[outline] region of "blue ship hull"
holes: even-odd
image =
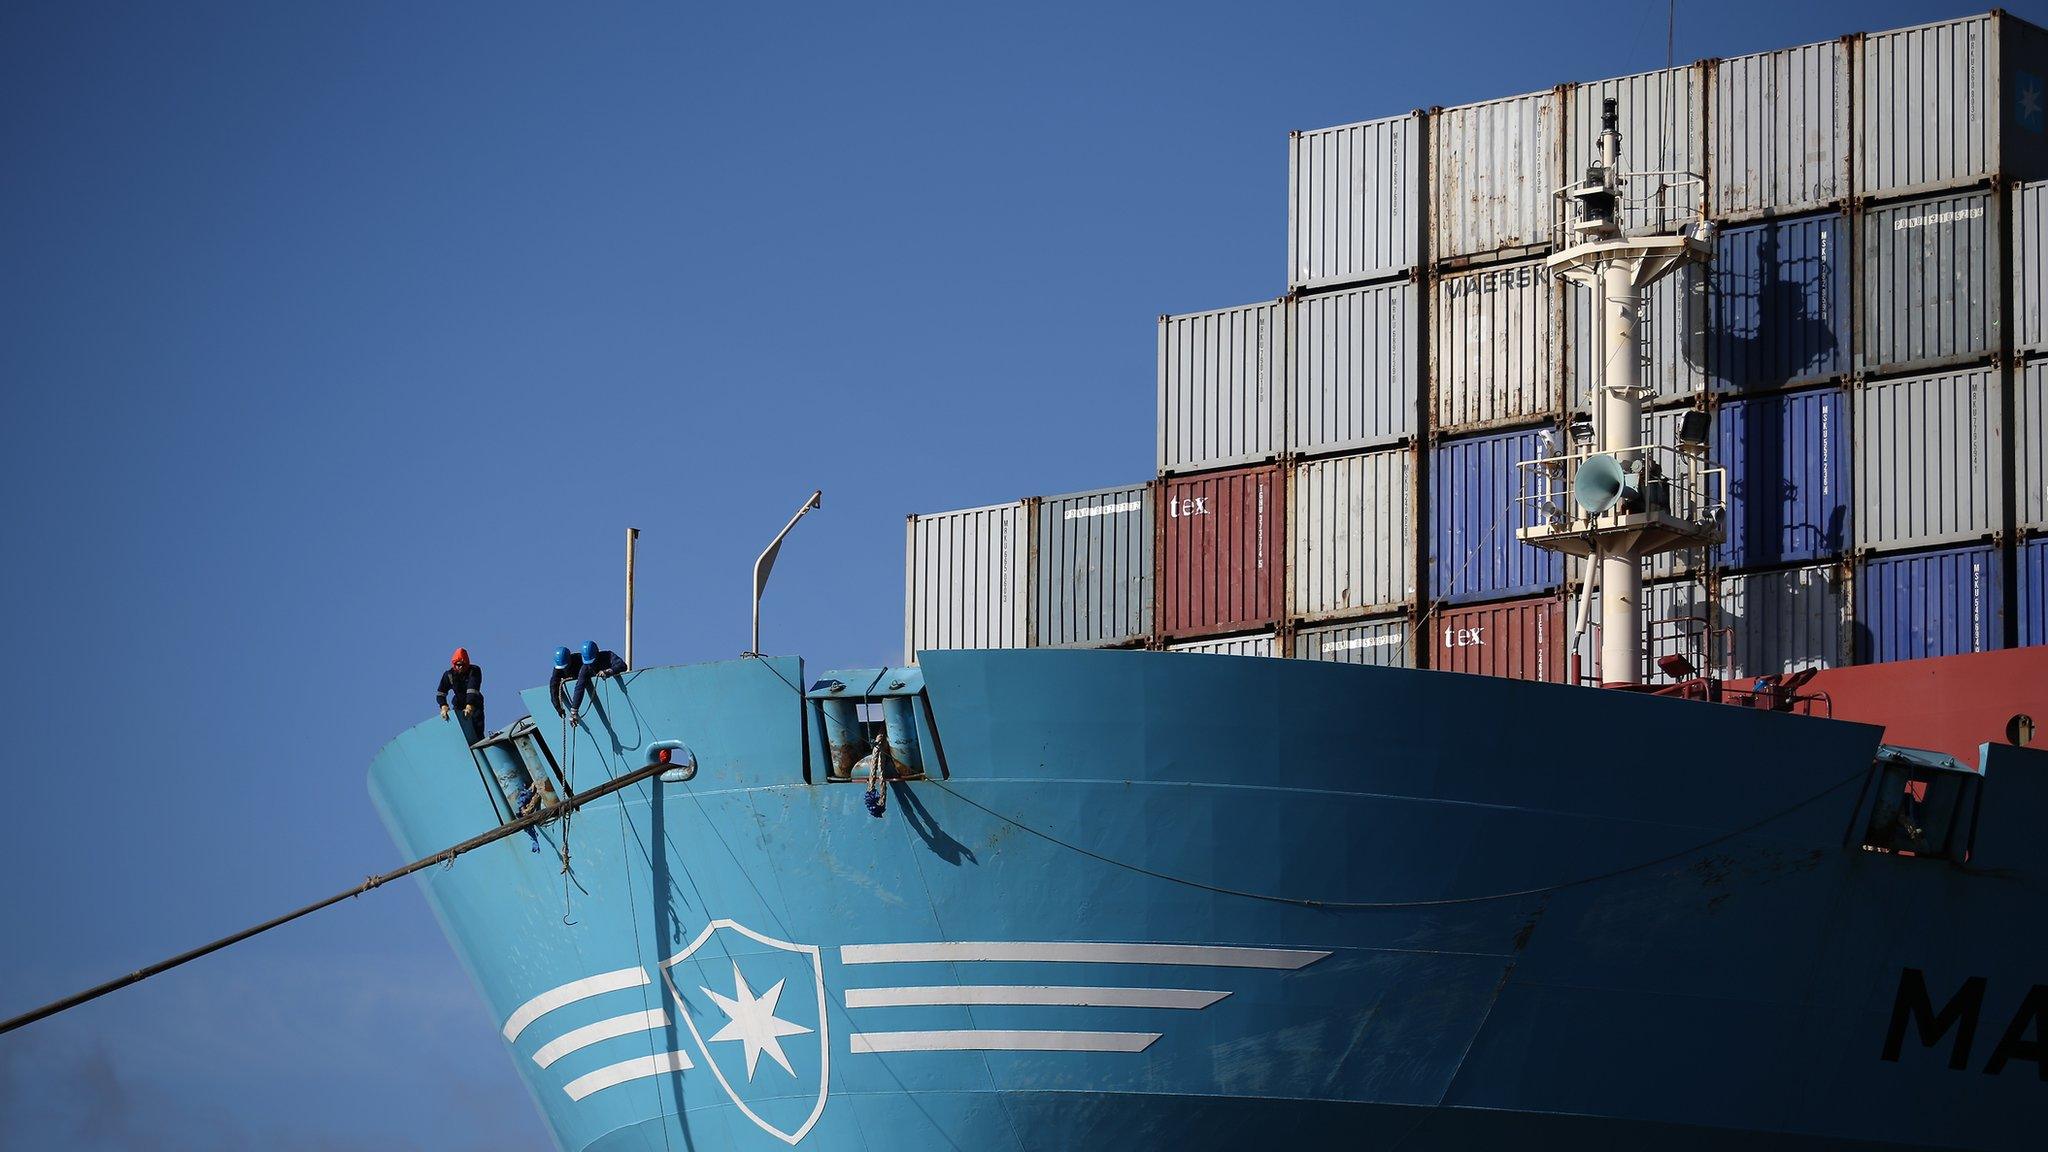
[[[1442,673],[1165,653],[1032,650],[925,654],[925,780],[892,783],[884,816],[870,817],[862,784],[830,783],[800,661],[783,658],[647,670],[606,685],[582,729],[544,735],[578,788],[642,767],[656,741],[683,741],[696,758],[694,779],[649,781],[573,814],[564,874],[560,825],[499,841],[424,879],[429,903],[504,1028],[516,1062],[563,1148],[1093,1149],[1241,1147],[1255,1141],[1315,1147],[2038,1148],[2048,1096],[2048,966],[2042,961],[2048,754],[1992,748],[1970,824],[1967,863],[1866,850],[1880,731],[1867,726],[1654,697]],[[401,848],[422,856],[503,819],[456,725],[429,720],[396,738],[373,763],[370,789]],[[527,707],[553,721],[542,692]]]

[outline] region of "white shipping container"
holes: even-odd
[[[1290,287],[1316,288],[1388,277],[1414,267],[1420,261],[1421,113],[1292,134],[1290,142],[1288,255]]]
[[[1023,647],[1026,641],[1027,553],[1025,505],[1021,502],[908,517],[906,555],[905,662],[914,662],[918,650],[937,649]]]
[[[1704,200],[1705,106],[1706,74],[1702,64],[1692,64],[1569,87],[1566,183],[1583,175],[1599,158],[1597,143],[1602,130],[1604,100],[1616,98],[1623,170],[1628,180],[1622,222],[1631,231],[1670,232],[1698,214]]]
[[[1896,550],[1975,540],[2002,530],[2004,504],[2000,372],[1989,367],[1865,383],[1853,390],[1855,502],[1854,529],[1858,549]]]
[[[1785,215],[1822,209],[1846,199],[1849,193],[1849,54],[1843,41],[1838,40],[1721,60],[1710,64],[1709,212],[1718,220],[1748,220],[1767,214]]]
[[[1525,423],[1558,413],[1560,398],[1558,286],[1541,261],[1530,261],[1439,277],[1434,285],[1430,376],[1438,430],[1448,432]]]
[[[1418,287],[1411,281],[1306,296],[1292,302],[1290,387],[1287,403],[1290,451],[1303,456],[1349,451],[1397,442],[1417,435],[1420,372]]]
[[[1562,101],[1558,91],[1550,90],[1433,111],[1431,118],[1430,214],[1433,258],[1440,261],[1545,245],[1553,242],[1553,191],[1563,183]]]
[[[1405,447],[1303,463],[1295,468],[1290,496],[1289,614],[1310,619],[1359,614],[1411,603],[1415,594],[1413,453]]]
[[[1233,308],[1160,318],[1158,338],[1158,461],[1161,474],[1204,470],[1260,461],[1277,456],[1282,436],[1283,399],[1277,385],[1287,350],[1286,301],[1270,301]]]
[[[1271,633],[1260,635],[1195,641],[1170,645],[1168,651],[1238,656],[1271,657],[1275,655],[1275,637]]]

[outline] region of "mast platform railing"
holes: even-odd
[[[1702,455],[1675,446],[1650,445],[1610,452],[1585,451],[1536,459],[1518,464],[1519,483],[1515,509],[1516,534],[1523,542],[1573,555],[1616,554],[1626,549],[1642,556],[1675,548],[1719,544],[1725,537],[1727,498],[1726,469],[1706,463]],[[1596,514],[1580,505],[1575,494],[1581,470],[1598,458],[1604,473],[1610,460],[1621,470],[1622,487],[1610,507]]]

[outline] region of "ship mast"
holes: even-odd
[[[1674,234],[1629,234],[1622,209],[1627,182],[1623,177],[1617,100],[1604,100],[1598,156],[1581,181],[1558,191],[1565,232],[1580,241],[1545,261],[1554,274],[1592,292],[1601,333],[1592,447],[1524,464],[1523,508],[1518,537],[1531,544],[1589,559],[1601,599],[1600,673],[1604,685],[1624,686],[1642,683],[1643,606],[1642,558],[1661,552],[1716,543],[1723,537],[1724,474],[1705,459],[1705,408],[1684,423],[1680,446],[1644,443],[1645,398],[1640,338],[1642,300],[1648,286],[1689,264],[1713,259],[1712,224],[1696,214]],[[1700,183],[1691,173],[1650,173],[1660,180],[1660,194]]]

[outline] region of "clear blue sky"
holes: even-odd
[[[731,656],[746,646],[748,570],[755,551],[814,486],[826,497],[782,554],[763,643],[827,667],[887,661],[901,649],[903,514],[1143,479],[1152,469],[1154,317],[1283,292],[1286,132],[1662,66],[1665,3],[1598,9],[1524,4],[808,5],[105,4],[16,2],[0,6],[0,407],[8,832],[0,838],[0,1016],[10,1015],[400,864],[364,791],[367,761],[388,737],[428,713],[434,679],[458,642],[481,662],[498,724],[559,642],[618,642],[623,527],[641,526],[638,656],[644,664]],[[0,1147],[174,1149],[539,1149],[549,1140],[480,1001],[408,883],[0,1040]],[[1959,3],[1734,3],[1680,5],[1678,58],[1727,55],[1979,10]],[[1585,19],[1610,10],[1613,35],[1587,36]]]

